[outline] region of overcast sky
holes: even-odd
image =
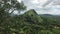
[[[39,14],[51,14],[56,15],[60,15],[60,0],[22,0],[27,7],[27,9],[35,9],[35,11]],[[20,2],[21,2],[21,0],[17,0]]]

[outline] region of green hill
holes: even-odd
[[[34,9],[30,9],[32,10],[29,10],[25,13],[21,15],[17,15],[12,17],[9,16],[9,18],[5,19],[0,22],[0,34],[60,34],[60,21],[56,20],[57,18],[56,19],[48,17],[47,19],[46,16],[44,17],[41,16],[36,13]]]

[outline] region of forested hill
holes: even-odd
[[[0,21],[0,33],[5,34],[60,34],[60,19],[59,21],[60,17],[59,19],[55,18],[57,19],[53,18],[49,18],[51,17],[46,18],[41,16],[36,13],[34,9],[32,9],[28,11],[22,15],[14,16],[15,17],[10,17],[6,19]]]

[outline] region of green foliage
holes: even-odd
[[[60,34],[60,27],[59,23],[60,25],[59,21],[60,23],[59,19],[55,18],[53,18],[47,17],[47,18],[39,16],[35,11],[36,10],[32,9],[21,15],[17,15],[12,17],[8,15],[10,14],[7,12],[5,12],[5,9],[0,9],[0,34]],[[14,3],[15,3],[15,2],[14,1]],[[18,8],[19,8],[19,7],[18,6]]]
[[[12,10],[12,12],[10,13],[12,13],[16,10],[19,11],[27,9],[26,8],[23,3],[20,3],[16,0],[2,0],[0,3],[0,31],[1,33],[0,34],[7,34],[18,33],[19,29],[18,31],[17,29],[19,25],[20,27],[20,23],[18,26],[17,20],[16,21],[15,17],[11,17],[10,15],[12,15],[8,13],[10,12],[8,11]],[[15,20],[14,21],[14,19],[15,19]],[[17,26],[16,27],[16,25],[17,25]]]
[[[42,30],[37,34],[52,34],[54,33],[48,30]]]
[[[0,3],[1,7],[0,5],[0,12],[2,8],[3,10],[4,8],[4,11],[10,12],[8,11],[12,10],[11,13],[12,13],[16,10],[20,12],[21,11],[26,9],[26,5],[25,7],[22,1],[20,4],[17,0],[2,0]]]

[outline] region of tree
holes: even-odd
[[[14,24],[15,25],[14,23],[16,23],[14,22],[14,19],[11,18],[10,15],[16,10],[19,12],[26,9],[26,6],[24,6],[23,2],[20,3],[17,0],[1,0],[1,2],[0,2],[0,30],[1,32],[3,31],[3,32],[6,32],[4,34],[8,34],[9,33],[11,34],[10,32],[12,31],[10,29],[14,25],[11,26],[11,24]],[[10,20],[10,19],[12,19]],[[11,11],[11,12],[10,11]],[[10,13],[9,13],[10,12]],[[13,21],[13,22],[12,21]],[[8,31],[8,32],[7,32]]]
[[[15,10],[16,10],[20,12],[21,11],[26,9],[26,6],[24,6],[23,1],[20,3],[16,0],[2,0],[0,3],[0,12],[2,8],[3,9],[5,9],[3,10],[9,12],[10,10],[12,14]]]

